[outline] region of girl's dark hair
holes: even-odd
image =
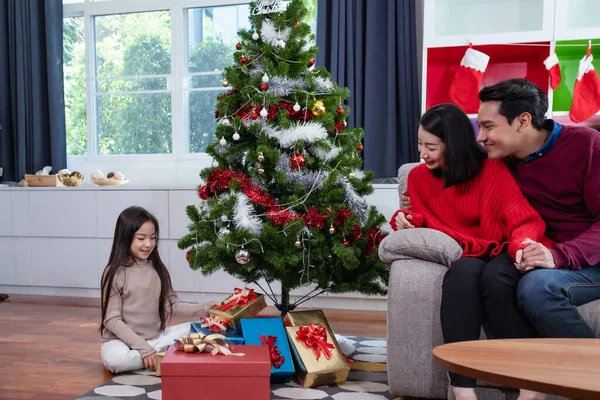
[[[487,156],[487,154],[477,141],[473,124],[464,111],[454,104],[449,103],[437,105],[429,109],[421,118],[419,123],[422,128],[441,139],[445,144],[446,148],[445,155],[445,169],[432,171],[434,175],[444,179],[444,187],[448,187],[466,182],[476,177],[479,173]]]
[[[150,213],[142,207],[134,206],[123,210],[117,220],[114,234],[113,243],[108,263],[103,273],[101,285],[101,297],[102,309],[100,331],[103,334],[105,327],[105,318],[114,278],[120,266],[127,268],[136,263],[130,251],[131,244],[135,234],[145,222],[151,221],[154,225],[156,237],[156,245],[149,258],[161,281],[161,290],[159,300],[159,308],[158,310],[161,322],[160,330],[164,330],[169,316],[172,312],[170,302],[165,301],[166,297],[172,292],[172,286],[170,276],[167,268],[161,260],[158,249],[159,227],[157,219]]]

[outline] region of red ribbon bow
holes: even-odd
[[[331,349],[336,347],[332,344],[327,342],[327,332],[325,326],[316,326],[312,323],[306,326],[302,326],[296,331],[297,340],[303,341],[306,346],[313,349],[313,350],[318,361],[322,352],[328,361],[332,355]]]
[[[226,303],[218,307],[218,310],[225,312],[229,310],[238,305],[245,305],[254,300],[259,296],[255,292],[254,294],[254,289],[244,288],[245,289],[235,288],[234,290],[234,294],[228,298]]]
[[[271,362],[274,367],[278,369],[285,361],[285,357],[280,355],[280,352],[278,348],[275,344],[277,337],[269,335],[267,338],[263,334],[259,338],[263,344],[268,345],[271,359]]]
[[[207,328],[212,332],[217,332],[219,333],[224,332],[227,328],[227,323],[222,320],[221,318],[217,317],[205,317],[200,320],[201,326],[201,328]]]

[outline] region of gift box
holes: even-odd
[[[232,350],[238,353],[244,353],[241,357],[218,354],[214,356],[207,352],[201,353],[187,353],[170,346],[162,361],[161,367],[162,381],[162,400],[196,400],[202,398],[214,400],[264,400],[270,398],[270,376],[271,364],[268,346],[251,346],[239,345]]]
[[[254,292],[254,289],[250,289],[246,288],[242,289],[236,288],[233,294],[224,301],[220,305],[209,310],[211,316],[219,317],[235,329],[240,332],[240,320],[252,318],[265,308],[267,307],[264,295]]]
[[[345,382],[350,371],[350,368],[334,337],[332,332],[327,325],[317,325],[309,324],[300,326],[289,326],[285,328],[291,347],[293,353],[296,370],[303,387],[306,388],[328,385],[338,385]]]
[[[271,383],[285,383],[290,381],[295,374],[294,362],[291,353],[287,335],[281,318],[255,318],[253,319],[242,319],[241,322],[242,331],[246,344],[253,345],[267,344],[269,348],[272,365],[271,372]]]
[[[156,354],[156,376],[159,377],[161,376],[161,372],[160,365],[166,353],[166,350],[161,350],[163,351],[157,351]]]
[[[305,310],[303,311],[292,311],[288,312],[284,318],[283,322],[285,327],[292,326],[299,326],[311,324],[320,325],[325,325],[329,331],[332,331],[324,314],[322,310]],[[340,347],[334,335],[333,334],[332,339],[334,344],[337,348],[341,348]]]
[[[218,333],[225,336],[231,342],[236,345],[242,345],[246,344],[244,337],[241,333],[232,328],[228,328],[224,331],[218,332]],[[201,333],[206,335],[217,333],[211,330],[207,327],[202,327],[203,325],[201,321],[197,322],[193,322],[191,325],[191,329],[192,333]],[[251,344],[261,344],[259,343],[248,343]]]

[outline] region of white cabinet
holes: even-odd
[[[508,42],[536,41],[545,40],[551,36],[554,22],[554,0],[425,0],[424,27],[424,43],[426,47],[455,46],[466,45],[470,42],[477,44],[485,43],[490,44]]]
[[[31,285],[31,280],[30,263],[29,238],[15,237],[0,237],[0,285]]]
[[[25,190],[16,190],[14,191],[0,191],[0,215],[0,236],[29,236],[29,192]]]
[[[556,5],[555,34],[555,40],[595,39],[600,36],[600,4],[597,0],[557,0]]]
[[[80,190],[75,191],[34,189],[29,191],[29,204],[30,232],[32,236],[40,237],[91,238],[96,237],[96,193],[92,191]]]

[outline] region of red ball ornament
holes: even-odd
[[[364,150],[364,146],[362,144],[358,146],[357,149],[359,152]]]
[[[245,56],[241,56],[243,57],[240,57],[240,63],[242,64],[246,64],[248,60]]]
[[[256,120],[258,118],[258,114],[255,112],[254,111],[251,115],[251,119]]]
[[[231,89],[231,93],[237,93],[237,88],[233,87]]]
[[[296,29],[300,27],[300,25],[301,24],[298,23],[294,24],[294,28],[296,28]]]
[[[343,131],[345,127],[344,122],[345,121],[338,121],[335,123],[335,127],[338,132],[339,132]]]
[[[311,57],[308,62],[307,65],[307,67],[312,67],[315,63],[315,58],[313,57]]]
[[[337,113],[341,115],[345,113],[343,112],[345,112],[343,107],[341,106],[337,109]]]
[[[349,240],[348,242],[347,240],[342,243],[345,245],[343,246],[348,247],[350,243],[349,244]]]
[[[263,83],[260,84],[260,88],[262,91],[266,91],[268,88],[268,84],[263,82]]]
[[[209,190],[209,188],[205,185],[199,189],[198,194],[201,199],[205,200],[209,199],[210,195]]]
[[[186,254],[186,261],[188,261],[188,263],[191,256],[191,251],[187,251]]]
[[[290,159],[290,164],[292,169],[299,169],[303,168],[305,164],[305,160],[302,154],[300,153],[295,153]]]
[[[236,45],[236,49],[239,50],[243,49],[242,48],[242,44],[241,43],[237,43]]]

